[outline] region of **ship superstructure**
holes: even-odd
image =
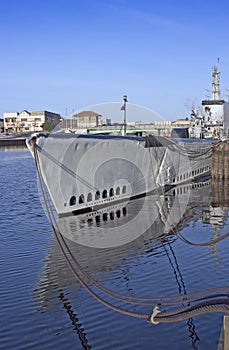
[[[228,136],[229,132],[229,102],[227,102],[221,98],[220,85],[220,81],[219,58],[216,65],[212,69],[212,86],[211,99],[209,95],[202,101],[199,115],[194,113],[193,115],[195,122],[194,133],[194,137],[199,138],[220,138],[224,136]]]

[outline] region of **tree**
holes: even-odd
[[[42,125],[43,131],[48,131],[48,132],[52,130],[53,129],[53,125],[50,121],[46,120]]]

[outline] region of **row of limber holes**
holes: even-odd
[[[193,176],[203,173],[205,171],[210,170],[210,166],[206,166],[206,167],[201,168],[191,172],[189,174],[187,173],[188,174],[183,174],[177,177],[177,181],[179,181],[187,179],[191,177],[192,176]],[[175,179],[172,181],[175,182]]]
[[[115,212],[113,211],[109,213],[104,213],[100,215],[96,215],[94,218],[96,223],[98,223],[102,221],[106,222],[106,221],[110,220],[114,220],[116,218],[118,219],[122,217],[123,216],[124,218],[127,214],[127,210],[125,206],[121,211],[120,209]],[[93,223],[93,218],[88,218],[87,221],[88,224]]]
[[[105,188],[101,194],[100,191],[96,191],[96,192],[94,195],[94,200],[100,200],[102,197],[102,199],[111,198],[115,196],[116,195],[125,194],[127,190],[126,186],[125,184],[122,188],[118,187],[117,187],[115,191],[112,187],[109,191],[109,193]],[[78,198],[78,204],[82,204],[86,202],[88,203],[92,201],[93,199],[93,195],[90,191],[87,195],[87,197],[86,199],[84,194],[81,194]],[[70,206],[76,205],[77,204],[77,200],[76,196],[73,195],[70,199],[70,203],[69,201]],[[84,200],[87,199],[86,201]]]
[[[189,192],[190,190],[190,186],[186,186],[182,187],[178,188],[180,187],[178,187],[173,190],[173,195],[185,194]],[[193,189],[197,188],[201,188],[209,185],[209,182],[201,182],[199,183],[195,183],[191,185],[192,190]]]

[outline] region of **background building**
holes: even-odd
[[[94,128],[94,127],[111,125],[111,119],[104,117],[101,115],[93,111],[83,111],[74,115],[73,116],[74,119],[77,120],[77,128],[80,129]]]
[[[4,131],[7,132],[17,133],[18,132],[34,132],[43,131],[43,124],[47,123],[53,128],[60,122],[61,118],[59,114],[43,110],[39,111],[34,111],[30,112],[26,110],[21,111],[23,112],[4,113]]]
[[[97,127],[99,123],[99,117],[101,117],[101,115],[95,112],[91,111],[82,111],[82,112],[75,114],[73,117],[77,119],[77,127],[80,128],[84,129],[86,128]]]
[[[0,118],[0,133],[4,132],[4,119],[2,118]]]

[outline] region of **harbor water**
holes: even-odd
[[[69,217],[57,219],[57,224],[63,236],[69,253],[65,256],[45,212],[43,203],[40,196],[35,161],[26,149],[0,150],[1,207],[0,220],[1,252],[0,256],[1,276],[0,288],[1,304],[1,326],[0,349],[4,350],[35,349],[99,349],[130,350],[148,349],[165,350],[196,349],[217,350],[223,321],[224,312],[205,313],[176,322],[165,322],[154,325],[143,318],[134,317],[139,313],[151,314],[155,304],[144,306],[109,297],[107,290],[127,296],[133,301],[137,298],[162,298],[157,303],[165,312],[168,307],[163,302],[164,298],[172,296],[183,297],[183,306],[187,306],[186,296],[209,289],[215,289],[216,295],[222,287],[229,290],[229,237],[225,234],[229,233],[229,205],[228,182],[208,182],[174,190],[164,197],[160,195],[132,201],[110,211],[103,212],[95,217]],[[95,292],[102,300],[95,299],[77,280],[77,263],[90,278],[85,285],[92,291],[96,291],[96,283],[104,289],[105,293]],[[68,257],[77,262],[73,268],[69,264]],[[117,309],[129,311],[132,316],[122,313]],[[117,227],[122,236],[116,237]],[[104,305],[101,301],[106,300],[110,307]]]

